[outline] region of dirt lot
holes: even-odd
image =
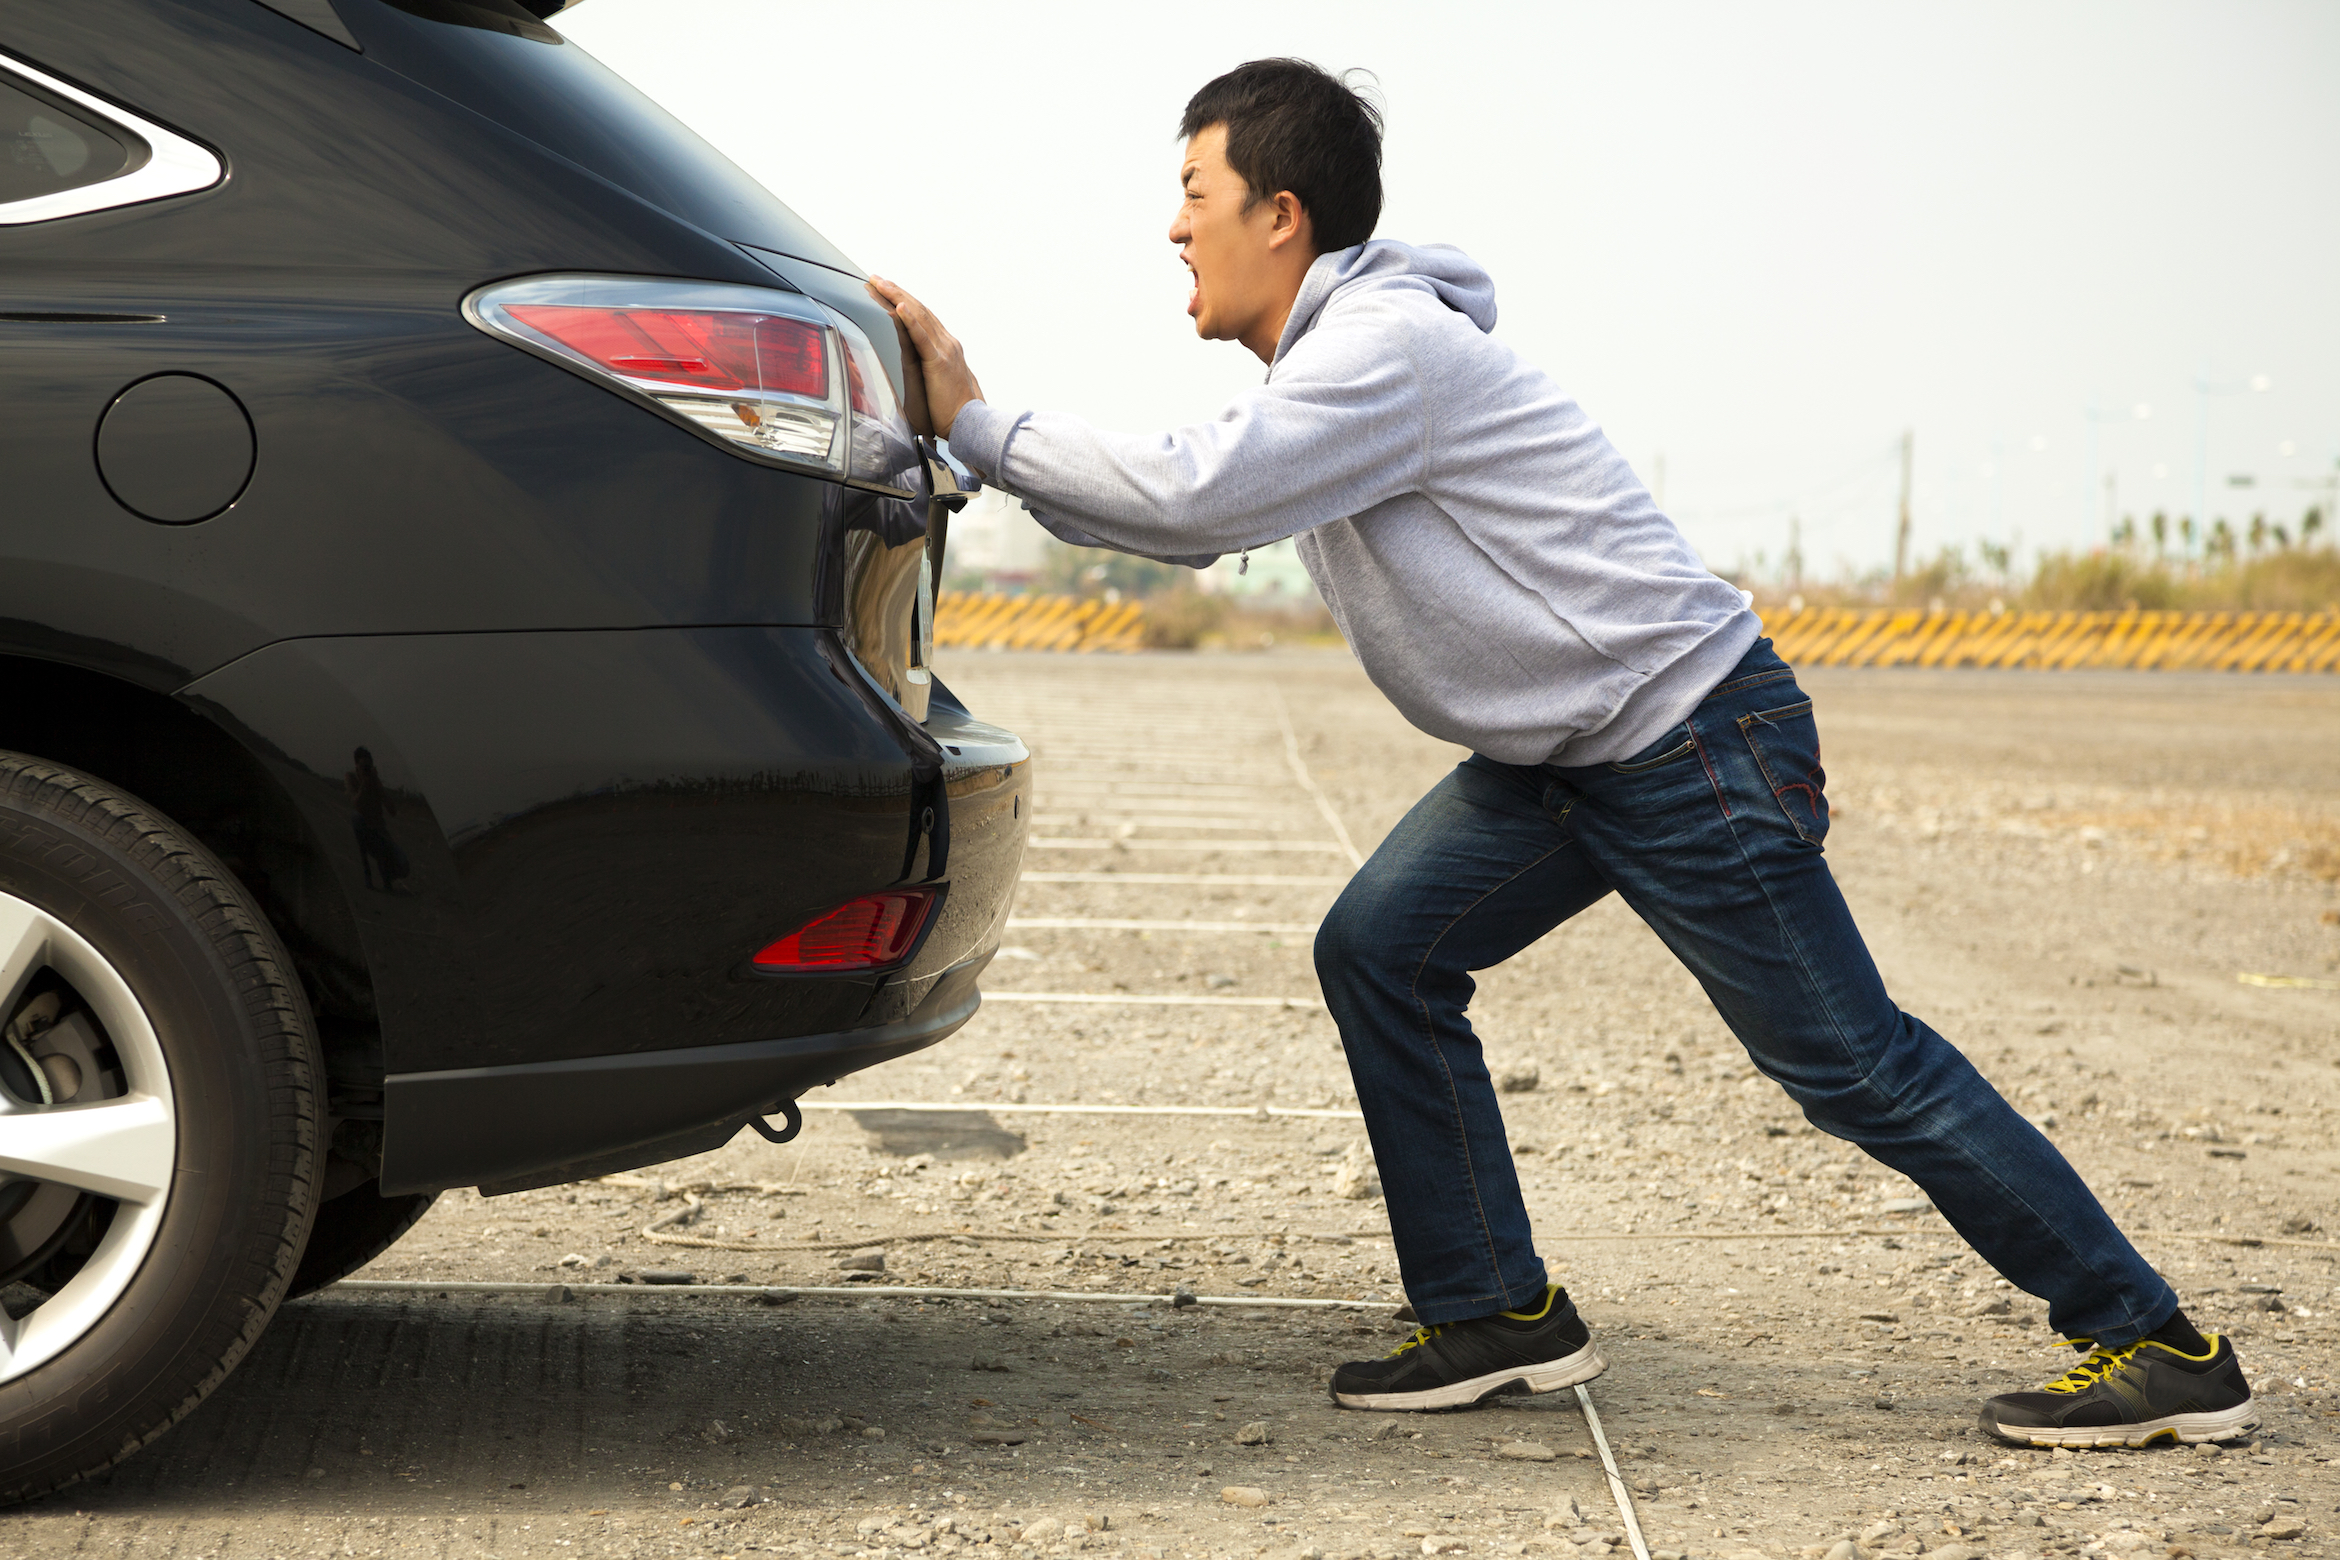
[[[630,1177],[495,1200],[454,1193],[365,1277],[545,1284],[526,1296],[338,1291],[288,1307],[255,1355],[197,1417],[116,1474],[0,1519],[14,1555],[873,1555],[924,1550],[1174,1557],[1602,1556],[1623,1541],[1582,1417],[1560,1397],[1404,1422],[1332,1409],[1321,1386],[1332,1363],[1394,1346],[1394,1271],[1379,1200],[1364,1196],[1342,1058],[1315,996],[1306,932],[1350,866],[1334,821],[1365,850],[1458,754],[1405,728],[1342,655],[1112,659],[963,656],[945,674],[978,710],[1025,733],[1041,763],[1036,829],[1039,845],[983,1015],[946,1045],[843,1082],[825,1103],[937,1102],[965,1114],[815,1111],[796,1145],[756,1140]],[[1541,1239],[1613,1362],[1593,1391],[1655,1551],[1701,1556],[2327,1553],[2336,1524],[2334,1310],[2340,1307],[2340,988],[2340,684],[2206,676],[1812,673],[1833,783],[1832,860],[1900,1000],[1951,1036],[2066,1148],[2207,1325],[2236,1335],[2267,1414],[2257,1442],[2219,1452],[2011,1453],[1973,1431],[1976,1401],[2061,1368],[2035,1304],[1982,1268],[1900,1180],[1808,1127],[1747,1063],[1689,979],[1614,900],[1485,979],[1474,1015],[1500,1068],[1535,1078],[1505,1102]],[[885,1298],[902,1285],[1197,1296],[1227,1304]],[[655,1270],[764,1285],[868,1288],[786,1301],[670,1286],[587,1289]],[[1229,1107],[1229,1115],[1030,1113],[1040,1104]],[[1360,1310],[1267,1308],[1299,1297],[1383,1302]],[[1121,928],[1098,921],[1211,921],[1229,930]],[[882,1248],[882,1274],[838,1267]]]

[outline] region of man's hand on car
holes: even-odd
[[[867,283],[868,291],[906,328],[921,360],[928,406],[935,431],[946,439],[959,410],[970,401],[983,399],[982,389],[967,365],[961,344],[928,308],[901,287],[874,275]]]

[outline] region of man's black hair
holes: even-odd
[[[1227,162],[1249,185],[1249,205],[1284,191],[1292,192],[1310,216],[1316,251],[1328,254],[1370,239],[1381,211],[1381,113],[1369,100],[1323,69],[1302,59],[1280,58],[1250,61],[1204,85],[1187,103],[1178,134],[1186,139],[1215,124],[1227,127]]]

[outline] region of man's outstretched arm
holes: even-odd
[[[916,299],[889,283],[873,280],[872,291],[901,319],[923,361],[935,427],[947,430],[955,453],[1003,487],[1028,499],[1064,539],[1179,561],[1254,547],[1363,510],[1418,485],[1428,451],[1418,384],[1406,355],[1357,331],[1319,329],[1285,357],[1276,382],[1242,394],[1213,421],[1154,435],[1112,434],[1064,413],[1006,413],[984,401],[958,341]]]

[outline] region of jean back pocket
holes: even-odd
[[[1802,840],[1817,846],[1823,842],[1830,821],[1813,704],[1807,699],[1797,704],[1742,716],[1738,722],[1765,782],[1792,828]]]

